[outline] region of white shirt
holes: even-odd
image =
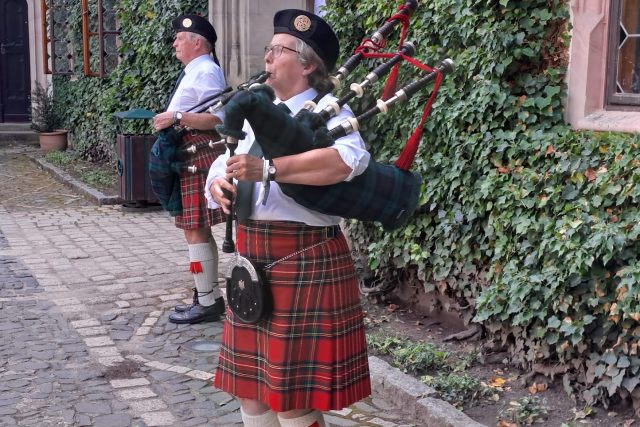
[[[271,182],[266,205],[260,204],[253,206],[250,219],[266,221],[293,221],[300,222],[313,226],[339,225],[340,217],[322,214],[299,205],[294,200],[283,193],[277,182]],[[352,170],[346,181],[350,180],[364,171],[369,163],[370,155],[366,150],[364,142],[357,131],[344,137],[340,138],[330,147],[337,151],[342,159]],[[225,154],[218,157],[211,167],[207,179],[205,190],[205,196],[208,201],[208,207],[212,209],[220,207],[213,199],[209,189],[213,180],[220,176],[225,176],[226,163],[229,157],[228,149]],[[285,101],[294,116],[301,109],[305,101],[315,98],[317,92],[313,89],[309,89]],[[242,154],[248,152],[255,139],[254,133],[246,119],[242,130],[247,133],[247,137],[239,142],[234,154]],[[329,120],[327,126],[330,130],[349,117],[353,117],[352,111],[345,105],[339,115]],[[319,102],[315,111],[319,111],[328,103],[337,99],[329,94]],[[258,200],[258,196],[262,183],[255,183],[253,187],[253,201]],[[283,102],[276,98],[275,104]]]
[[[209,97],[220,93],[226,86],[225,79],[221,69],[213,60],[210,55],[206,54],[194,59],[186,65],[184,70],[185,74],[179,84],[166,111],[176,111],[185,112],[198,105],[204,100]],[[215,115],[223,120],[224,116],[223,112],[220,112]]]

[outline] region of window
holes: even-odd
[[[572,22],[570,56],[567,80],[568,86],[568,94],[565,112],[567,121],[575,128],[602,131],[614,131],[634,133],[640,132],[640,93],[634,91],[637,86],[639,58],[637,51],[640,40],[638,21],[640,10],[640,0],[570,0]]]
[[[115,0],[82,0],[83,54],[83,62],[84,74],[88,76],[95,76],[104,77],[114,70],[118,63],[117,37],[119,34],[119,30],[117,26]]]
[[[607,103],[612,106],[640,106],[640,0],[613,0],[611,6],[609,53],[607,72]]]
[[[68,14],[64,7],[63,0],[41,0],[42,18],[42,28],[43,50],[45,69],[45,74],[72,74],[73,66],[73,52],[68,31]]]
[[[69,6],[64,0],[41,0],[42,15],[43,19],[42,26],[45,73],[67,75],[73,74],[74,64],[74,50],[78,51],[82,50],[83,68],[84,75],[104,77],[114,70],[118,63],[118,58],[117,38],[120,32],[117,27],[116,12],[116,0],[81,0],[82,24],[82,34],[71,34]]]

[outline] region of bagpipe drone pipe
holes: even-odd
[[[331,146],[336,139],[358,130],[360,124],[399,102],[406,100],[433,81],[434,87],[420,125],[420,132],[416,132],[394,166],[381,164],[371,159],[365,171],[351,180],[331,185],[319,186],[279,183],[281,191],[301,205],[320,213],[365,221],[378,221],[387,230],[397,229],[409,219],[417,207],[422,177],[408,170],[415,154],[422,126],[436,94],[443,75],[453,71],[453,62],[449,59],[444,60],[439,67],[433,69],[412,59],[413,46],[405,42],[397,53],[369,53],[362,43],[356,52],[339,71],[335,80],[339,80],[352,71],[362,58],[387,58],[385,62],[369,73],[362,83],[352,86],[349,93],[317,113],[310,111],[324,94],[320,94],[308,107],[292,117],[273,103],[274,94],[271,88],[265,85],[259,85],[250,90],[239,92],[232,97],[226,106],[224,123],[216,128],[220,134],[234,140],[244,139],[243,120],[249,121],[266,160]],[[351,98],[362,96],[363,88],[377,80],[398,64],[402,60],[409,61],[428,73],[397,91],[388,100],[379,99],[377,105],[355,118],[351,118],[331,130],[325,125]],[[406,2],[397,14],[393,16],[375,34],[380,35],[376,43],[389,31],[395,22],[406,21],[415,7],[415,2]]]

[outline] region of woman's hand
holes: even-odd
[[[236,190],[235,185],[229,182],[228,178],[222,177],[218,177],[213,180],[209,190],[214,201],[219,205],[220,205],[224,213],[228,215],[231,213],[231,199],[229,199],[228,194],[231,194],[235,199]]]
[[[256,182],[261,182],[263,178],[263,174],[264,160],[260,158],[254,157],[247,154],[241,154],[230,157],[227,161],[226,173],[237,180]]]

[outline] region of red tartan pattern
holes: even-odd
[[[277,264],[265,272],[273,297],[273,312],[270,317],[252,325],[239,320],[228,310],[222,336],[222,343],[214,382],[214,386],[237,397],[259,400],[278,412],[296,409],[339,410],[370,395],[371,391],[365,333],[356,275],[348,246],[341,232],[335,238],[326,237],[326,227],[313,227],[291,222],[262,222],[248,220],[247,224],[238,226],[237,246],[240,254],[263,266],[319,242],[324,243]]]
[[[180,181],[183,209],[181,214],[175,217],[175,227],[182,229],[190,229],[206,228],[226,221],[222,209],[208,209],[204,192],[208,170],[217,157],[225,151],[224,145],[216,149],[204,148],[199,150],[184,161],[185,166],[195,165],[200,170],[206,170],[207,172],[193,174],[183,170],[180,176]],[[199,133],[195,135],[188,133],[182,138],[180,148],[211,139],[218,140],[219,136],[214,132],[210,133]]]

